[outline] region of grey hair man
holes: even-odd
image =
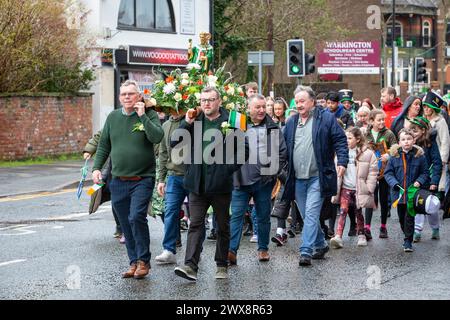
[[[329,248],[326,242],[319,221],[322,204],[325,197],[331,197],[337,193],[337,175],[343,176],[348,162],[348,149],[346,136],[343,130],[338,124],[333,114],[316,104],[315,93],[310,87],[298,86],[294,93],[298,114],[290,117],[286,124],[284,132],[288,153],[288,173],[283,199],[296,200],[304,221],[302,236],[302,243],[299,249],[300,253],[299,266],[306,266],[311,265],[311,259],[323,259]],[[337,157],[338,172],[336,173],[334,158],[335,153]]]
[[[150,108],[146,109],[137,83],[133,81],[127,81],[121,85],[119,99],[123,108],[115,110],[109,114],[105,123],[97,150],[97,154],[93,168],[93,183],[99,183],[102,178],[101,168],[110,155],[112,164],[112,179],[109,187],[111,192],[112,204],[116,211],[126,240],[126,246],[130,265],[129,270],[121,275],[125,278],[143,278],[149,273],[151,253],[149,248],[150,240],[147,218],[147,210],[154,186],[156,164],[154,150],[154,145],[160,142],[163,136],[163,131],[157,113]]]
[[[248,207],[249,199],[253,198],[256,211],[258,242],[258,261],[269,261],[270,257],[268,251],[270,230],[271,194],[277,175],[285,165],[287,158],[287,153],[285,141],[280,129],[266,113],[266,103],[264,95],[254,94],[248,100],[248,109],[250,120],[246,134],[248,138],[250,151],[249,162],[243,165],[239,170],[234,173],[234,189],[232,193],[231,209],[232,215],[230,224],[231,232],[230,246],[228,257],[230,264],[237,264],[236,256],[241,238],[245,213]]]

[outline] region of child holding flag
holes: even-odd
[[[369,117],[369,126],[366,132],[366,138],[369,148],[371,148],[375,154],[378,160],[378,167],[379,171],[378,180],[378,185],[375,191],[375,202],[381,206],[381,223],[379,237],[382,238],[388,238],[387,228],[386,227],[389,210],[389,187],[384,177],[384,170],[389,159],[389,150],[391,146],[397,143],[396,138],[393,132],[386,128],[385,121],[386,115],[382,110],[378,109],[370,110]],[[370,231],[373,209],[367,208],[365,212],[365,233],[367,240],[372,240],[371,229]]]
[[[427,165],[427,161],[422,148],[414,145],[414,136],[411,130],[403,128],[399,133],[399,145],[392,146],[390,151],[391,157],[388,162],[384,175],[387,182],[392,189],[392,199],[396,199],[393,204],[393,208],[397,207],[400,225],[405,236],[403,247],[405,252],[413,252],[412,244],[415,220],[414,218],[415,214],[414,209],[407,205],[411,187],[418,188],[429,185],[429,173]]]

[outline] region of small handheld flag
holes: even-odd
[[[242,131],[246,131],[247,129],[247,119],[246,115],[238,112],[234,110],[231,110],[229,116],[229,123],[232,128],[241,129]]]
[[[393,208],[397,208],[399,202],[403,195],[404,195],[405,191],[404,189],[400,187],[399,195],[398,199],[393,202],[392,206]]]
[[[81,169],[81,179],[78,186],[77,193],[77,199],[80,199],[84,182],[86,178],[88,171],[89,167],[88,164],[88,160],[90,159],[86,159],[85,162],[84,166]]]
[[[87,192],[87,193],[90,197],[91,195],[102,187],[103,187],[104,184],[95,184],[89,188]]]

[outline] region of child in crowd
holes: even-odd
[[[379,237],[382,238],[388,238],[387,228],[386,227],[389,210],[389,187],[383,175],[386,166],[389,159],[389,150],[392,145],[396,144],[396,138],[392,131],[386,128],[385,121],[386,115],[381,109],[375,109],[369,112],[369,126],[366,133],[366,137],[368,145],[374,152],[378,160],[378,167],[379,171],[378,180],[378,185],[375,191],[375,203],[381,207],[381,223]],[[365,232],[367,240],[372,240],[371,227],[371,223],[373,212],[373,208],[367,208],[365,211]]]
[[[356,127],[360,128],[363,135],[366,135],[367,129],[369,125],[369,118],[370,110],[368,107],[364,106],[363,106],[359,108],[357,112],[357,118]]]
[[[403,244],[404,252],[414,252],[412,247],[415,219],[407,210],[408,188],[412,185],[417,188],[428,186],[429,182],[429,172],[427,166],[427,161],[423,149],[414,144],[414,135],[410,129],[402,128],[399,133],[399,145],[393,145],[390,151],[391,157],[388,162],[384,175],[387,182],[392,189],[393,199],[398,199],[397,211],[401,228],[404,234],[404,242]]]
[[[274,112],[273,121],[281,128],[285,126],[286,119],[285,118],[285,113],[287,109],[287,104],[283,98],[276,98],[274,104]]]
[[[340,215],[336,235],[331,239],[330,243],[331,247],[336,249],[344,247],[342,237],[347,215],[350,207],[354,208],[357,222],[358,246],[367,246],[367,241],[364,232],[364,218],[362,214],[362,208],[375,208],[374,192],[376,188],[378,171],[377,160],[374,153],[365,144],[365,139],[360,129],[355,127],[346,130],[347,139],[349,151],[349,161],[343,178],[338,178],[338,193],[332,200],[333,203],[340,203]]]
[[[437,133],[435,130],[431,130],[430,123],[426,118],[420,116],[410,119],[410,128],[414,136],[414,143],[422,148],[425,154],[426,159],[430,176],[430,183],[429,190],[433,192],[439,191],[438,189],[442,168],[442,163],[441,158],[436,140]],[[413,240],[413,242],[419,242],[421,239],[421,235],[423,230],[425,219],[428,219],[429,224],[432,229],[432,239],[439,240],[439,218],[437,214],[429,215],[418,214],[415,218],[415,230]]]

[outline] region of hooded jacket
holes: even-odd
[[[357,148],[356,163],[356,208],[376,208],[374,197],[374,193],[377,185],[378,168],[376,156],[372,151],[365,146],[361,148]],[[336,196],[333,196],[331,202],[335,204],[340,204],[340,196],[343,182],[343,178],[338,178],[338,191]]]
[[[416,181],[420,183],[421,187],[425,187],[429,185],[430,180],[426,157],[422,148],[418,146],[414,145],[408,153],[404,153],[402,149],[399,145],[392,146],[390,151],[391,157],[388,162],[384,175],[387,182],[392,189],[392,200],[395,201],[399,196],[399,190],[394,186],[399,185],[405,190],[405,192],[398,203],[406,204],[406,192],[409,186],[411,186]],[[404,169],[406,166],[406,172]]]
[[[390,129],[395,135],[398,140],[398,134],[400,130],[405,127],[404,126],[405,118],[407,117],[408,111],[409,108],[416,99],[420,100],[420,98],[416,96],[409,96],[405,101],[403,105],[403,108],[401,112],[393,121]],[[419,114],[420,116],[422,113],[422,106]]]
[[[402,111],[402,105],[403,105],[399,97],[396,97],[394,101],[386,104],[382,107],[383,111],[386,113],[386,117],[385,121],[386,127],[390,129],[393,121]]]
[[[438,186],[440,181],[442,169],[442,163],[440,154],[438,146],[436,142],[437,132],[432,129],[430,133],[431,147],[421,146],[424,151],[427,161],[427,165],[429,170],[430,176],[431,180],[429,184]]]

